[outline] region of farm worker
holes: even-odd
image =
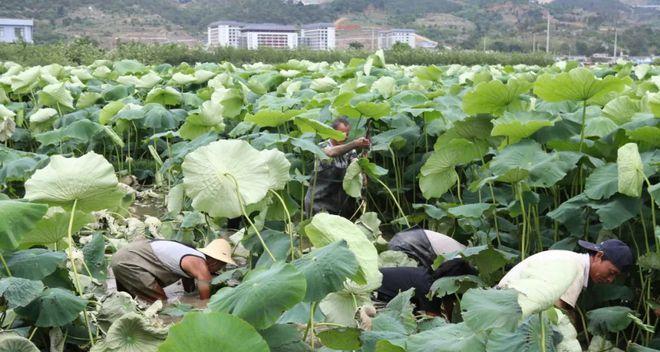
[[[163,287],[170,285],[182,278],[186,291],[192,291],[196,282],[200,299],[205,300],[210,297],[211,274],[223,268],[227,263],[236,265],[231,256],[231,246],[225,239],[215,239],[205,247],[197,249],[176,241],[162,240],[142,240],[131,243],[122,248],[113,255],[111,261],[111,267],[115,277],[118,291],[126,291],[132,295],[149,301],[162,300],[168,300]]]
[[[611,283],[617,276],[631,267],[633,263],[633,257],[630,248],[623,242],[617,239],[610,239],[597,244],[581,240],[577,241],[579,245],[588,251],[585,253],[579,253],[563,250],[548,250],[533,255],[525,259],[511,269],[499,282],[498,287],[507,288],[509,284],[514,283],[518,278],[523,277],[526,269],[531,265],[550,268],[554,265],[560,265],[564,263],[571,263],[577,267],[578,274],[570,285],[554,305],[571,313],[583,288],[587,287],[589,281],[596,283]],[[574,314],[571,314],[574,321]]]
[[[331,159],[327,160],[315,160],[315,174],[310,182],[310,186],[305,197],[305,210],[310,216],[320,212],[325,212],[350,218],[355,211],[355,204],[351,204],[351,197],[346,194],[343,188],[343,180],[347,169],[351,162],[358,157],[355,149],[369,147],[372,142],[367,138],[361,137],[347,143],[332,139],[321,144],[324,152]],[[334,129],[341,132],[347,137],[351,128],[350,124],[344,116],[333,121],[331,125]]]
[[[395,267],[381,268],[380,270],[383,276],[381,286],[377,291],[377,300],[387,302],[391,300],[399,293],[407,290],[411,288],[415,288],[414,296],[411,300],[415,305],[415,311],[423,311],[429,315],[439,315],[444,313],[450,321],[455,295],[449,295],[441,298],[437,297],[430,299],[428,297],[429,292],[434,281],[444,277],[468,275],[476,275],[477,271],[465,260],[461,258],[456,258],[443,262],[435,271],[430,271],[422,267]]]
[[[412,259],[416,260],[420,265],[430,270],[437,256],[464,250],[466,246],[446,235],[437,232],[416,228],[397,233],[388,243],[388,248],[391,250],[404,252]]]

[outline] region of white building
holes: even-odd
[[[315,23],[313,24],[303,25],[300,31],[300,41],[301,45],[313,50],[332,50],[336,48],[335,33],[335,27],[333,23]]]
[[[378,34],[378,49],[390,49],[396,42],[408,44],[412,48],[416,48],[416,35],[414,30],[410,29],[390,29],[392,30],[380,31]]]
[[[237,48],[240,46],[241,28],[245,26],[244,23],[233,21],[220,21],[211,23],[208,27],[208,31],[207,46],[229,46]]]
[[[0,18],[0,42],[4,42],[8,43],[21,41],[29,43],[33,43],[33,32],[34,22],[33,20]]]
[[[241,47],[253,50],[262,47],[266,47],[286,49],[295,49],[298,45],[298,32],[294,26],[268,23],[264,23],[262,24],[246,24],[241,30]]]

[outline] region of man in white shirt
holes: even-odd
[[[589,252],[583,254],[562,250],[548,250],[533,255],[525,259],[511,269],[501,280],[497,286],[503,288],[507,288],[522,276],[523,278],[526,269],[531,266],[541,266],[550,267],[554,265],[564,265],[568,262],[575,264],[578,273],[570,285],[555,304],[559,308],[570,310],[575,307],[578,298],[583,288],[587,287],[589,280],[595,283],[610,283],[620,274],[628,269],[633,263],[633,257],[630,248],[622,241],[615,239],[610,239],[597,244],[585,241],[579,240],[578,244]]]

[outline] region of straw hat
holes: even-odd
[[[198,250],[208,256],[220,261],[234,265],[237,265],[234,261],[231,256],[232,251],[230,244],[226,240],[222,239],[216,239],[211,242],[204,248],[199,248]]]

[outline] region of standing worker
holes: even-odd
[[[351,204],[351,197],[343,190],[343,180],[347,169],[351,162],[358,157],[355,149],[368,147],[372,144],[368,138],[361,137],[347,143],[333,139],[320,144],[324,152],[331,160],[317,160],[315,166],[315,173],[311,181],[305,197],[305,210],[310,216],[320,212],[325,212],[350,218],[356,210],[355,204]],[[333,121],[331,125],[334,129],[341,132],[347,137],[350,131],[351,127],[346,117],[340,117]]]
[[[390,250],[403,252],[428,270],[432,271],[432,265],[438,255],[445,255],[450,253],[464,250],[466,246],[446,235],[433,231],[417,228],[419,229],[410,229],[396,234],[388,243],[388,249]]]
[[[526,271],[530,266],[548,268],[569,263],[575,266],[577,274],[570,285],[555,304],[556,307],[567,310],[573,321],[575,320],[574,309],[578,298],[583,288],[587,287],[589,282],[611,284],[616,277],[630,268],[633,263],[633,257],[630,248],[622,241],[615,239],[610,239],[597,244],[581,240],[577,243],[588,252],[582,254],[564,250],[548,250],[533,255],[525,259],[511,269],[501,280],[497,286],[501,288],[515,288],[515,281],[526,278]]]
[[[227,263],[236,265],[231,256],[231,247],[225,239],[216,239],[203,248],[196,249],[187,245],[175,241],[163,240],[142,240],[131,243],[121,249],[111,257],[111,266],[117,285],[117,290],[127,292],[134,296],[150,301],[161,300],[168,300],[163,287],[171,285],[182,278],[185,289],[190,292],[196,284],[200,299],[205,300],[210,297],[211,274],[223,268]]]

